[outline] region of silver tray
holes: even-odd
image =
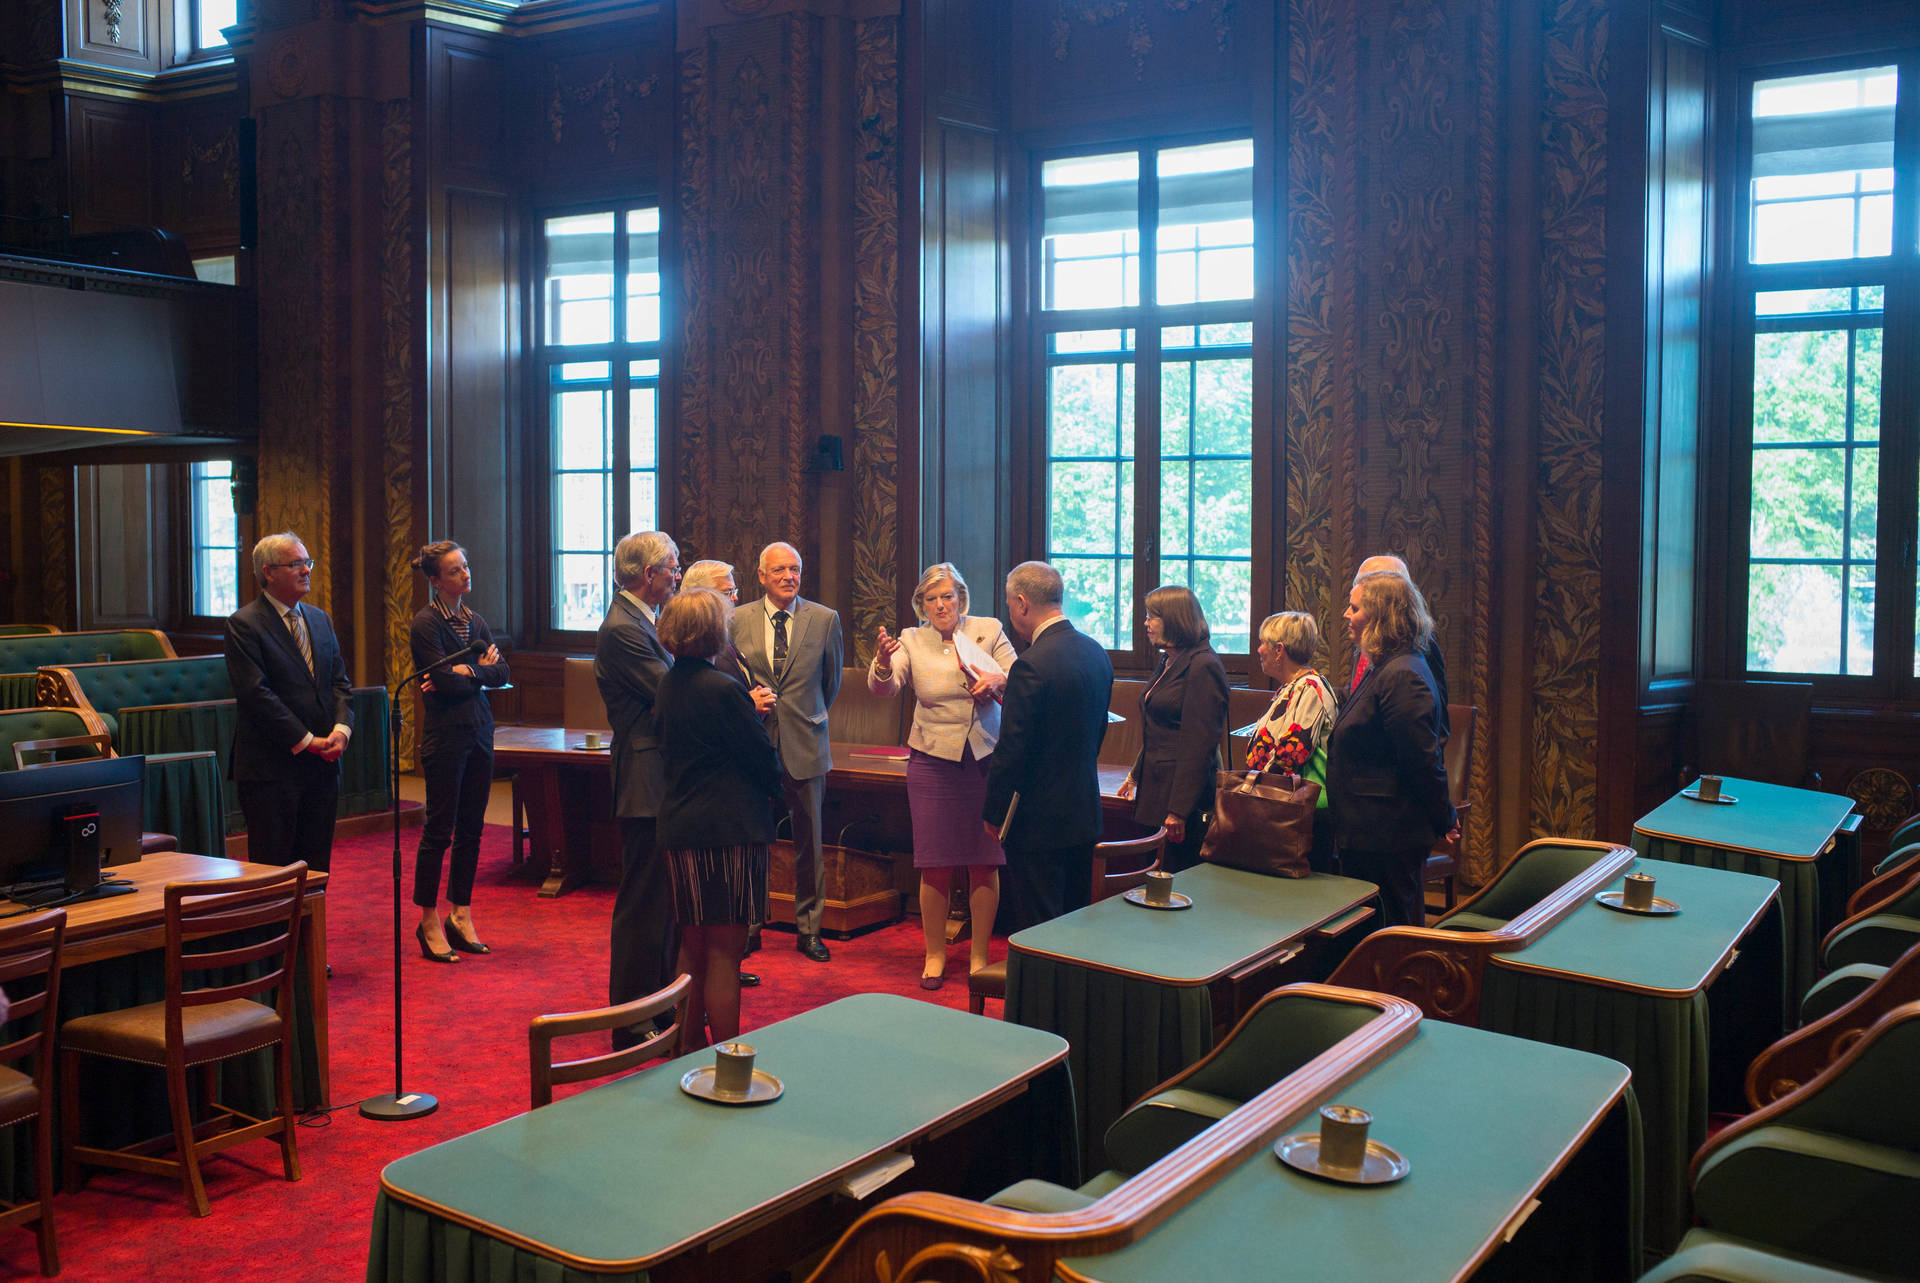
[[[568,748],[574,751],[593,752],[598,753],[611,751],[611,743],[604,743],[597,747],[582,744],[569,744]]]
[[[1677,903],[1660,896],[1654,896],[1651,906],[1643,909],[1628,906],[1624,901],[1624,891],[1605,891],[1595,895],[1594,899],[1604,907],[1620,912],[1644,916],[1666,916],[1679,913],[1681,909]]]
[[[716,1071],[714,1065],[706,1065],[687,1072],[680,1081],[680,1087],[686,1094],[711,1102],[728,1105],[751,1105],[767,1103],[778,1098],[784,1092],[784,1085],[779,1078],[761,1069],[754,1069],[748,1090],[744,1093],[724,1093],[716,1090],[712,1084]]]
[[[1737,804],[1738,798],[1725,793],[1714,799],[1702,798],[1696,790],[1683,790],[1681,796],[1694,801],[1710,804],[1727,805]]]
[[[1319,1155],[1321,1138],[1319,1132],[1304,1132],[1283,1138],[1274,1145],[1274,1154],[1285,1164],[1306,1174],[1341,1183],[1360,1185],[1375,1185],[1392,1183],[1404,1178],[1410,1171],[1410,1161],[1378,1140],[1368,1139],[1362,1165],[1357,1169],[1334,1169],[1321,1166]]]
[[[1123,892],[1123,898],[1130,903],[1152,909],[1166,911],[1187,909],[1194,903],[1189,895],[1176,891],[1170,892],[1170,902],[1166,904],[1156,904],[1146,899],[1145,887],[1136,887]]]

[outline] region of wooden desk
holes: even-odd
[[[864,993],[745,1034],[758,1051],[757,1066],[781,1077],[785,1094],[765,1105],[740,1109],[697,1100],[679,1090],[681,1074],[714,1059],[706,1049],[403,1158],[384,1169],[366,1278],[394,1283],[561,1276],[556,1266],[632,1281],[746,1279],[789,1265],[845,1228],[859,1208],[832,1193],[843,1181],[892,1153],[912,1152],[916,1165],[886,1191],[940,1184],[962,1169],[981,1185],[1028,1161],[1056,1171],[1070,1154],[1066,1045],[1050,1035],[891,995]],[[971,1162],[923,1147],[967,1139]]]
[[[1688,1221],[1687,1162],[1705,1138],[1713,1102],[1743,1109],[1742,1077],[1752,1057],[1779,1035],[1780,925],[1777,883],[1771,879],[1712,868],[1638,861],[1658,876],[1656,894],[1680,904],[1682,912],[1665,918],[1623,914],[1589,901],[1526,949],[1489,958],[1481,1007],[1483,1028],[1609,1056],[1629,1066],[1642,1115],[1646,1157],[1646,1242],[1662,1252],[1676,1244]],[[1622,889],[1624,872],[1609,887]]]
[[[1204,863],[1180,874],[1175,887],[1195,900],[1192,909],[1173,911],[1146,909],[1115,896],[1010,936],[1005,1019],[1062,1034],[1070,1043],[1083,1163],[1091,1171],[1104,1167],[1105,1128],[1134,1101],[1212,1050],[1216,1031],[1240,1017],[1231,981],[1280,966],[1309,933],[1371,899],[1378,893],[1372,883],[1319,873],[1299,880],[1270,877]]]
[[[1859,859],[1857,827],[1847,825],[1854,801],[1845,796],[1726,777],[1722,792],[1739,800],[1733,805],[1703,803],[1677,794],[1635,823],[1632,845],[1650,859],[1727,869],[1777,880],[1784,922],[1785,1014],[1790,1021],[1817,974],[1817,952],[1823,936],[1843,917],[1846,900],[1857,880]]]

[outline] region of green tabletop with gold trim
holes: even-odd
[[[785,1092],[770,1103],[739,1108],[698,1100],[680,1090],[681,1075],[714,1059],[711,1049],[697,1052],[402,1158],[383,1170],[366,1278],[394,1283],[477,1283],[500,1278],[547,1280],[613,1277],[635,1283],[790,1210],[806,1207],[873,1163],[992,1109],[1000,1126],[994,1152],[1014,1169],[1038,1165],[1074,1178],[1071,1091],[1064,1067],[1065,1043],[1052,1035],[888,994],[860,994],[741,1035],[757,1049],[757,1067],[780,1078]],[[941,1173],[917,1172],[920,1188]]]
[[[1844,914],[1844,904],[1856,881],[1859,856],[1857,830],[1846,827],[1854,802],[1845,796],[1726,776],[1722,794],[1737,799],[1732,805],[1704,803],[1678,793],[1635,823],[1634,849],[1651,859],[1720,868],[1772,878],[1781,884],[1785,979],[1783,998],[1789,1017],[1817,976],[1817,953],[1822,937]]]
[[[1642,860],[1633,867],[1656,875],[1655,895],[1679,905],[1680,912],[1666,917],[1623,913],[1589,901],[1524,950],[1491,956],[1484,982],[1480,1021],[1485,1028],[1617,1058],[1632,1068],[1646,1144],[1646,1239],[1651,1248],[1670,1250],[1687,1227],[1687,1163],[1705,1137],[1710,1108],[1716,1103],[1738,1108],[1746,1064],[1780,1034],[1781,926],[1778,883],[1769,878],[1717,869]],[[1624,874],[1606,889],[1619,892]]]
[[[1209,984],[1286,950],[1310,932],[1377,895],[1371,883],[1321,873],[1300,880],[1272,877],[1204,863],[1179,874],[1174,888],[1194,901],[1188,910],[1155,910],[1115,896],[1017,933],[1009,941],[1005,1020],[1055,1032],[1070,1042],[1083,1162],[1092,1171],[1105,1166],[1102,1141],[1106,1127],[1138,1098],[1212,1049],[1215,1014]]]
[[[1229,1283],[1299,1279],[1320,1283],[1414,1283],[1462,1278],[1491,1253],[1499,1277],[1567,1280],[1631,1278],[1639,1272],[1638,1199],[1639,1135],[1626,1066],[1599,1056],[1427,1019],[1407,1045],[1326,1102],[1355,1105],[1373,1114],[1371,1135],[1409,1160],[1410,1174],[1398,1183],[1368,1187],[1332,1183],[1291,1170],[1267,1147],[1131,1246],[1110,1254],[1060,1261],[1057,1276],[1075,1283],[1157,1283],[1184,1278]],[[1318,1124],[1305,1118],[1286,1132],[1313,1130]]]

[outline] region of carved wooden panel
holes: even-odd
[[[140,104],[73,95],[66,98],[68,159],[72,196],[73,231],[80,235],[129,227],[150,226],[156,222],[149,171],[151,144],[150,108]]]
[[[444,62],[443,99],[437,106],[447,128],[445,154],[448,171],[471,171],[499,178],[508,156],[507,106],[518,97],[509,93],[503,54],[478,43],[442,41],[435,48]]]
[[[69,34],[67,56],[82,61],[102,62],[154,71],[161,69],[158,26],[159,6],[148,0],[66,0]]]
[[[1230,121],[1247,120],[1257,42],[1250,38],[1254,23],[1245,4],[1229,0],[1030,0],[1013,5],[1014,92],[1013,123],[1015,130],[1043,129],[1096,121],[1155,116],[1211,116]]]
[[[185,239],[192,250],[232,250],[240,239],[239,187],[242,162],[238,120],[244,109],[238,91],[161,108],[157,118],[155,168],[156,222]]]
[[[853,558],[850,632],[854,650],[862,663],[869,659],[877,628],[896,621],[901,585],[898,485],[899,478],[900,200],[899,19],[879,18],[854,24],[853,193]]]
[[[419,292],[416,270],[413,189],[414,136],[412,103],[400,100],[382,104],[380,140],[380,220],[381,242],[379,335],[382,402],[380,433],[382,462],[381,525],[383,536],[379,590],[383,684],[390,685],[411,672],[410,621],[423,581],[409,563],[420,542],[415,461],[425,436],[416,421],[415,368],[416,298]],[[396,754],[403,769],[414,765],[418,741],[418,717],[403,719]]]
[[[673,130],[673,108],[671,46],[657,17],[642,21],[538,41],[519,62],[524,88],[530,92],[527,123],[531,166],[544,201],[604,195],[633,196],[635,179],[645,178],[649,192],[665,182],[667,149]]]

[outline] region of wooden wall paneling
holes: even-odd
[[[154,182],[156,219],[161,226],[182,237],[195,255],[234,251],[240,244],[240,119],[245,109],[238,90],[156,107]]]
[[[673,43],[663,18],[657,15],[534,39],[515,61],[521,69],[513,89],[524,101],[527,188],[537,206],[547,207],[600,199],[624,199],[663,192],[674,128]]]
[[[516,544],[524,479],[513,464],[517,456],[512,372],[518,360],[516,291],[517,239],[511,201],[496,193],[449,189],[445,195],[445,262],[448,309],[444,375],[447,381],[447,416],[432,427],[433,456],[440,464],[432,535],[462,540],[482,594],[474,600],[493,606],[482,614],[500,615],[499,630],[524,634],[524,623],[509,606],[524,599],[525,561]]]
[[[72,59],[150,73],[160,71],[165,64],[164,37],[157,0],[65,0],[66,56]]]
[[[73,94],[65,96],[66,172],[68,177],[73,234],[78,235],[153,225],[157,221],[149,170],[152,153],[151,108],[145,104]]]
[[[170,464],[91,465],[77,469],[78,552],[83,586],[78,620],[80,628],[160,628],[176,616],[174,559],[164,552],[174,546],[173,488],[168,477]]]
[[[1111,0],[1032,0],[1014,5],[1012,128],[1018,133],[1100,127],[1129,122],[1118,136],[1137,137],[1169,132],[1168,120],[1214,121],[1223,124],[1245,124],[1252,104],[1253,76],[1265,50],[1254,33],[1256,5],[1209,0],[1185,5],[1115,3]],[[1203,123],[1170,127],[1204,129]]]

